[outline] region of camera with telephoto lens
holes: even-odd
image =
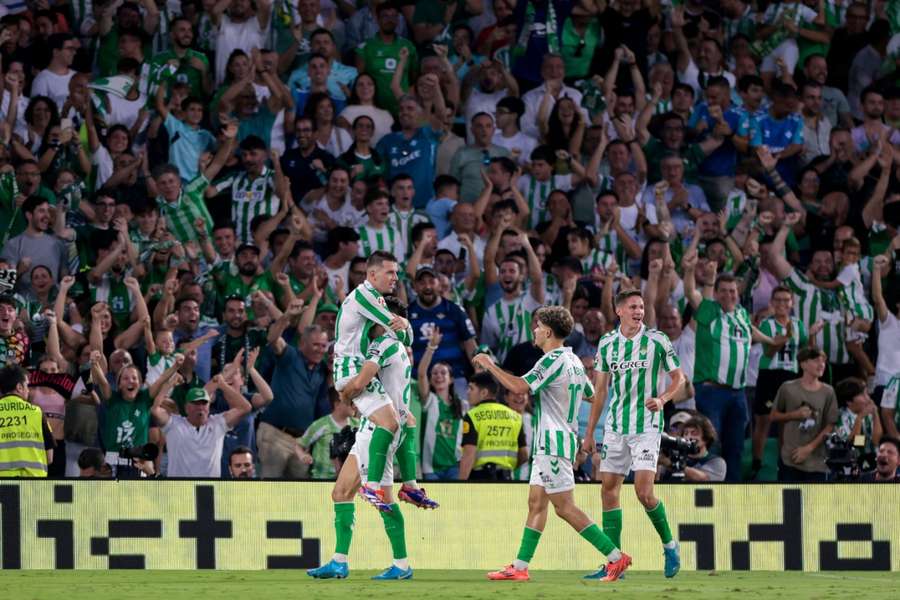
[[[826,454],[826,464],[830,470],[834,479],[840,480],[857,478],[861,472],[862,455],[861,448],[855,445],[852,440],[843,440],[838,433],[833,433],[825,440]]]
[[[347,425],[339,432],[333,435],[329,443],[329,455],[331,459],[339,459],[341,462],[345,461],[355,441],[357,429]]]
[[[159,449],[157,445],[150,443],[141,446],[122,448],[119,451],[119,457],[126,459],[135,459],[143,461],[153,461],[158,457]]]
[[[669,469],[671,478],[684,478],[684,471],[686,460],[689,455],[696,454],[699,450],[699,445],[697,440],[680,437],[675,437],[665,433],[661,433],[661,448],[671,461],[671,465]]]

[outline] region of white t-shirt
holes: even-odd
[[[878,356],[876,364],[875,385],[886,385],[893,376],[900,374],[900,344],[896,343],[900,336],[900,321],[889,311],[885,320],[878,322]]]
[[[162,429],[166,436],[168,452],[168,468],[167,477],[198,477],[217,478],[221,477],[221,460],[225,435],[229,429],[223,413],[209,416],[207,423],[199,428],[194,427],[182,415],[171,415],[168,422]]]
[[[509,150],[511,154],[515,154],[515,150],[519,152],[517,159],[519,165],[524,166],[530,162],[530,157],[532,152],[538,144],[538,141],[534,138],[525,134],[520,131],[511,137],[504,137],[501,131],[497,128],[492,139],[493,144]]]
[[[56,104],[60,111],[69,95],[69,82],[76,72],[70,69],[65,75],[58,75],[52,72],[48,69],[44,69],[38,73],[32,84],[31,93],[32,97],[41,95],[50,97]]]
[[[509,95],[508,91],[504,89],[491,93],[483,93],[476,88],[472,89],[464,107],[464,116],[467,135],[467,144],[475,143],[470,130],[472,117],[481,112],[485,112],[493,117],[495,113],[497,104],[500,100]]]
[[[147,101],[147,97],[141,93],[136,100],[128,100],[111,93],[107,95],[109,101],[110,111],[107,117],[107,124],[110,126],[120,124],[125,126],[131,129],[137,120],[140,110],[146,106]],[[144,128],[147,122],[145,120]]]
[[[225,78],[227,62],[232,52],[236,49],[242,49],[249,56],[253,48],[264,48],[268,26],[261,28],[255,14],[242,23],[234,23],[226,13],[222,16],[216,38],[216,55],[215,70],[216,84],[221,85]]]
[[[538,124],[538,116],[541,102],[546,91],[546,83],[524,94],[522,99],[526,107],[525,113],[520,120],[523,132],[535,138],[540,136]],[[567,86],[563,86],[558,97],[570,97],[578,108],[579,107],[582,112],[586,123],[591,121],[586,109],[582,107],[582,95],[577,89]],[[551,98],[550,111],[555,104],[557,99]]]
[[[24,118],[25,112],[27,110],[29,99],[20,95],[17,102],[17,110],[15,126],[13,133],[19,134],[24,139],[27,135],[27,124]],[[9,107],[11,99],[10,93],[4,89],[2,93],[2,100],[0,100],[0,118],[5,120],[9,113]]]

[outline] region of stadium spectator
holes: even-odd
[[[359,429],[359,419],[354,416],[355,409],[352,404],[341,402],[336,394],[332,391],[330,398],[332,406],[331,413],[320,418],[313,422],[302,436],[297,439],[298,455],[303,463],[310,465],[310,478],[315,480],[328,479],[335,479],[337,472],[336,467],[330,453],[330,444],[333,436],[348,426]]]
[[[681,428],[681,435],[686,439],[695,441],[697,445],[697,452],[687,455],[682,472],[683,480],[689,482],[724,481],[726,473],[726,463],[721,457],[711,451],[717,440],[716,433],[708,419],[700,414],[683,422]],[[671,461],[669,465],[660,465],[660,475],[663,479],[672,480],[675,473],[671,471]]]
[[[895,438],[885,437],[882,440],[878,447],[876,459],[876,468],[873,472],[862,475],[860,480],[866,482],[895,482],[900,481],[900,442]]]
[[[276,357],[274,372],[272,378],[273,401],[261,415],[257,435],[262,478],[306,478],[309,473],[309,462],[301,459],[297,452],[297,439],[302,437],[315,420],[330,413],[328,370],[324,361],[329,346],[326,333],[315,325],[305,328],[300,335],[299,346],[287,342],[282,336],[286,329],[300,318],[302,301],[295,300],[269,330],[268,339],[269,345]]]
[[[256,470],[254,460],[254,456],[250,448],[243,446],[238,446],[232,450],[228,457],[229,473],[231,479],[256,479]]]
[[[785,383],[779,388],[770,417],[772,422],[779,424],[781,430],[780,445],[779,482],[826,481],[829,469],[825,463],[825,439],[831,434],[838,419],[838,407],[834,388],[820,381],[826,366],[824,353],[819,349],[805,348],[797,355],[802,377]]]
[[[165,435],[169,459],[167,474],[169,478],[190,477],[221,478],[223,443],[227,432],[241,421],[251,410],[251,405],[242,395],[224,380],[223,376],[217,375],[207,386],[190,390],[187,394],[185,407],[186,417],[176,414],[171,414],[161,406],[162,397],[157,397],[152,410],[153,417]],[[210,415],[210,392],[221,391],[230,408],[224,413]]]

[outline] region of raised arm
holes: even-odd
[[[543,304],[544,300],[543,274],[540,261],[530,242],[528,235],[520,231],[518,234],[520,242],[527,255],[528,263],[528,270],[530,281],[530,291],[532,296],[539,304]]]
[[[90,355],[91,375],[91,379],[102,401],[106,402],[111,398],[112,394],[111,388],[106,378],[105,370],[103,366],[105,359],[101,351],[93,350]]]
[[[417,381],[419,394],[419,398],[422,399],[423,405],[430,391],[430,385],[428,373],[434,353],[437,349],[442,339],[442,335],[439,328],[435,326],[433,329],[424,353],[419,362],[417,370]]]
[[[785,217],[772,243],[769,248],[770,256],[770,263],[772,272],[779,280],[783,280],[791,275],[793,268],[784,256],[784,252],[786,240],[791,228],[799,222],[800,216],[798,213],[788,213]]]
[[[688,300],[693,309],[697,310],[703,299],[702,293],[697,289],[696,282],[696,275],[695,273],[698,260],[696,249],[687,253],[682,258],[684,297]]]
[[[873,272],[871,278],[871,290],[873,303],[879,322],[884,323],[887,319],[890,312],[883,296],[882,283],[882,278],[888,274],[890,265],[888,257],[878,256],[875,260]]]
[[[473,359],[473,363],[484,368],[506,389],[514,393],[521,394],[530,393],[531,390],[527,382],[521,377],[512,374],[499,367],[491,356],[487,354],[478,354]]]

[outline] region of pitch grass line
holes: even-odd
[[[348,580],[315,581],[308,578],[303,571],[8,571],[2,572],[3,599],[24,600],[143,600],[148,599],[183,600],[245,598],[249,600],[278,599],[346,600],[355,597],[373,598],[398,593],[410,598],[482,600],[567,600],[596,599],[599,595],[613,594],[614,600],[675,599],[748,600],[842,600],[855,596],[870,600],[895,599],[900,585],[900,573],[869,573],[737,572],[682,572],[674,579],[666,580],[660,572],[628,571],[626,580],[611,584],[582,580],[583,571],[533,571],[531,582],[491,582],[485,578],[485,571],[417,570],[412,581],[372,582],[373,571],[352,571]]]

